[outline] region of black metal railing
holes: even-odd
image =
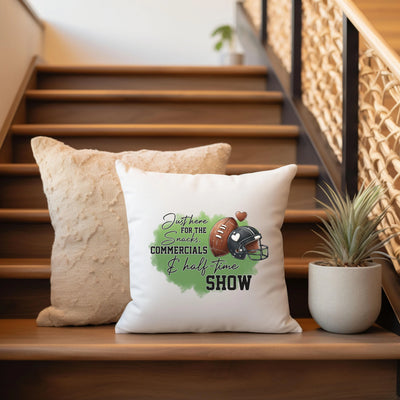
[[[343,14],[343,51],[342,55],[343,63],[343,69],[342,73],[343,81],[342,124],[342,159],[340,175],[341,177],[341,188],[342,192],[346,192],[353,197],[356,193],[358,189],[358,101],[359,69],[358,65],[359,61],[359,33],[350,20]],[[296,100],[300,100],[302,95],[302,84],[301,80],[302,68],[302,0],[292,0],[292,11],[291,58],[290,89],[292,98]],[[268,5],[267,0],[261,0],[261,6],[262,14],[260,30],[260,39],[265,45],[267,41],[267,25]]]

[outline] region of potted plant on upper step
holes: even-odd
[[[215,51],[221,51],[221,65],[239,65],[243,64],[243,53],[237,51],[236,48],[237,46],[235,29],[230,25],[221,25],[214,30],[211,35],[212,37],[216,37],[220,38],[214,46]]]
[[[378,228],[389,208],[372,217],[371,212],[379,201],[383,193],[382,187],[372,184],[366,187],[362,187],[358,194],[351,200],[348,195],[341,197],[328,185],[326,190],[322,188],[330,203],[318,202],[326,209],[327,218],[322,220],[321,233],[315,232],[323,241],[318,250],[311,252],[323,257],[321,261],[311,262],[309,266],[309,290],[308,299],[311,315],[322,328],[330,332],[347,334],[363,332],[374,323],[380,311],[381,305],[381,265],[372,261],[388,255],[380,250],[396,233],[382,240],[379,236],[386,230]]]

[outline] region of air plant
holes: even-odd
[[[316,251],[310,251],[322,257],[323,265],[351,267],[362,267],[371,262],[373,258],[377,259],[390,256],[381,250],[384,245],[399,233],[392,234],[381,240],[381,234],[389,228],[378,228],[387,213],[389,206],[385,208],[376,215],[370,214],[381,198],[384,192],[381,186],[372,183],[367,186],[362,186],[357,195],[352,200],[348,194],[342,196],[338,194],[328,185],[322,189],[330,204],[317,200],[327,212],[327,219],[321,218],[321,233],[313,231],[323,240]]]

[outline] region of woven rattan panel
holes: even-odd
[[[359,181],[367,183],[375,181],[381,185],[386,191],[385,195],[376,211],[378,212],[390,204],[391,206],[382,225],[388,229],[385,236],[389,234],[392,229],[398,231],[400,227],[400,115],[400,82],[387,67],[371,48],[362,43],[361,48],[359,90],[360,96],[359,123]],[[391,255],[400,257],[400,239],[393,239],[387,248]],[[395,264],[398,271],[399,266]]]
[[[385,195],[375,211],[377,213],[389,205],[391,206],[380,228],[386,228],[383,237],[400,229],[400,83],[374,51],[365,44],[361,38],[360,48],[359,109],[359,184],[367,184],[373,181],[380,184],[385,190]],[[303,0],[302,63],[302,101],[314,116],[334,153],[341,163],[342,156],[342,12],[332,0]],[[269,43],[288,71],[290,71],[291,47],[291,0],[268,0],[268,17],[267,26]],[[245,5],[256,26],[260,28],[261,12],[260,0],[245,0]],[[400,238],[395,238],[388,244],[387,251],[393,256],[400,258]],[[395,268],[400,272],[400,265],[394,260]]]
[[[252,22],[257,30],[259,32],[261,24],[261,1],[259,0],[244,0],[243,5],[250,17],[252,21]]]
[[[341,162],[342,144],[342,136],[341,132],[342,126],[342,12],[331,0],[303,0],[303,22],[302,45],[302,101],[314,116],[337,158]]]
[[[291,71],[291,22],[292,0],[268,0],[267,17],[267,37],[268,43],[274,51],[274,52],[281,61],[286,70],[289,72]]]

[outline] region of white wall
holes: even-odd
[[[218,65],[220,56],[213,50],[213,40],[209,35],[215,27],[222,24],[232,24],[234,20],[234,0],[29,0],[33,7],[46,23],[45,51],[44,55],[47,63],[68,65],[79,64],[130,64],[173,65]]]
[[[0,129],[2,126],[33,56],[41,54],[42,40],[43,33],[41,29],[21,3],[16,0],[0,0],[0,107]]]

